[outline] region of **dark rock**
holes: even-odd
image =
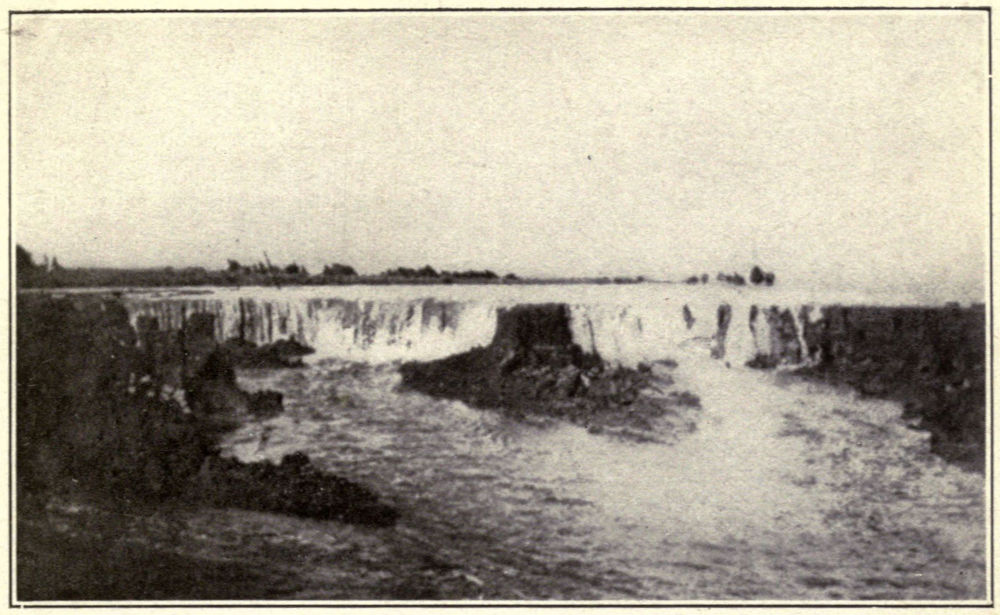
[[[803,352],[802,345],[799,339],[795,319],[790,310],[782,310],[775,306],[764,310],[759,310],[756,306],[752,306],[749,321],[749,326],[756,340],[760,341],[759,328],[766,325],[767,337],[767,348],[758,350],[758,354],[746,364],[750,367],[759,368],[772,368],[781,364],[797,364],[801,362]],[[760,323],[760,316],[763,316],[764,322]]]
[[[295,340],[279,340],[270,344],[259,346],[247,341],[237,338],[226,340],[222,347],[229,357],[230,362],[236,367],[245,368],[290,368],[303,366],[302,357],[315,352],[314,349]]]
[[[644,391],[655,383],[666,386],[670,383],[654,375],[651,365],[637,370],[622,368],[608,369],[598,355],[586,353],[572,341],[568,306],[556,304],[518,306],[500,311],[495,335],[491,345],[435,361],[406,363],[400,366],[404,387],[440,397],[461,400],[474,406],[500,410],[520,418],[536,415],[558,417],[594,429],[615,425],[639,429],[651,429],[649,418],[664,415],[662,405],[677,404],[676,400],[665,396],[647,400]]]
[[[682,313],[687,329],[691,329],[694,325],[696,321],[688,305],[685,304],[682,309]]]
[[[315,469],[303,453],[288,455],[280,467],[269,463],[247,464],[217,457],[219,435],[237,424],[239,415],[254,414],[265,417],[281,411],[281,394],[269,391],[249,394],[237,388],[234,367],[227,351],[214,347],[214,325],[210,315],[192,315],[179,335],[159,335],[152,321],[145,320],[139,330],[147,338],[141,344],[129,324],[128,315],[119,301],[107,301],[95,296],[54,299],[45,295],[18,296],[17,435],[19,504],[44,500],[44,494],[83,491],[117,502],[157,501],[181,496],[222,506],[235,506],[380,526],[393,523],[398,513],[362,486]],[[190,413],[173,398],[178,389],[164,381],[164,375],[174,373],[184,380]],[[177,359],[184,367],[175,373],[156,362]]]
[[[717,310],[717,332],[714,337],[713,344],[711,351],[711,357],[719,359],[724,358],[726,353],[726,341],[731,320],[732,314],[732,309],[728,304],[722,303]]]
[[[569,365],[561,369],[558,373],[555,383],[556,394],[563,397],[572,397],[581,387],[581,370],[573,365]]]
[[[270,462],[243,463],[233,459],[214,456],[207,458],[194,485],[191,497],[208,502],[216,506],[257,510],[380,527],[393,525],[398,518],[398,512],[393,508],[380,502],[375,494],[361,485],[316,469],[306,454],[294,453],[284,457],[278,466]]]
[[[985,306],[979,305],[970,308],[860,307],[829,306],[822,309],[821,317],[814,321],[804,318],[803,338],[813,365],[796,371],[802,376],[850,386],[864,394],[897,400],[904,404],[904,417],[919,420],[919,426],[932,432],[932,451],[948,460],[984,472],[986,415],[985,404],[986,347]]]
[[[17,361],[17,410],[18,492],[83,489],[118,498],[164,498],[177,494],[215,446],[214,435],[206,430],[174,400],[162,397],[162,381],[143,354],[122,304],[92,296],[55,299],[45,295],[18,296]]]

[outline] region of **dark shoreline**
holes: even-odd
[[[962,468],[985,473],[986,429],[986,307],[905,308],[828,306],[821,309],[820,317],[810,322],[802,333],[806,346],[802,351],[815,359],[813,365],[795,370],[796,376],[836,385],[846,385],[864,396],[895,401],[903,404],[903,419],[914,420],[914,428],[930,431],[932,452]]]
[[[280,365],[301,348],[251,349],[241,344],[235,357],[214,341],[211,315],[192,317],[182,332],[133,330],[121,303],[92,296],[59,299],[36,295],[18,297],[17,357],[17,434],[18,596],[26,600],[127,598],[120,592],[132,582],[152,582],[153,587],[136,589],[136,594],[183,598],[203,590],[219,597],[249,597],[252,587],[234,580],[245,573],[241,567],[203,562],[211,579],[200,581],[196,589],[182,589],[192,574],[183,571],[196,563],[162,548],[124,543],[110,527],[87,528],[94,514],[70,517],[68,534],[36,519],[50,518],[53,502],[68,501],[70,509],[102,511],[104,515],[144,516],[162,509],[238,508],[381,527],[394,525],[399,513],[366,487],[317,469],[304,454],[287,454],[280,464],[268,462],[244,463],[219,456],[218,438],[248,416],[281,413],[281,394],[270,392],[247,393],[237,388],[233,363]],[[75,571],[76,588],[57,581],[63,569]]]

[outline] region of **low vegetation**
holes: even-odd
[[[438,271],[429,265],[419,268],[399,267],[376,274],[360,274],[350,265],[335,262],[324,266],[320,273],[310,273],[306,267],[295,262],[283,266],[262,262],[247,264],[229,259],[225,269],[212,270],[201,267],[174,268],[170,267],[138,269],[116,268],[65,268],[54,258],[50,261],[46,256],[41,263],[36,263],[31,254],[21,246],[17,246],[16,263],[16,277],[18,288],[101,288],[223,286],[377,285],[396,284],[548,284],[580,283],[613,284],[638,283],[646,280],[642,277],[616,277],[548,279],[522,278],[512,273],[502,275],[490,270]]]

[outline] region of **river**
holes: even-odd
[[[240,385],[248,390],[273,389],[284,394],[285,413],[268,421],[249,420],[224,441],[223,452],[249,462],[303,450],[322,468],[369,485],[403,514],[396,528],[377,530],[243,511],[206,511],[188,515],[177,538],[180,550],[256,563],[272,572],[262,594],[284,599],[697,600],[983,600],[986,594],[986,486],[983,475],[950,465],[930,453],[929,435],[906,425],[899,405],[808,382],[781,370],[760,371],[742,365],[757,353],[773,351],[775,323],[755,318],[755,305],[786,307],[792,343],[810,316],[802,307],[830,304],[922,305],[921,297],[799,293],[773,289],[641,284],[628,286],[495,286],[168,290],[126,294],[132,317],[151,316],[163,327],[175,327],[194,311],[213,312],[219,340],[238,334],[261,343],[294,336],[319,350],[302,369],[240,371]],[[695,430],[673,444],[628,442],[559,421],[515,421],[499,413],[400,389],[398,361],[446,356],[491,341],[497,310],[514,303],[565,302],[570,306],[574,339],[609,361],[627,364],[668,357],[678,363],[671,375],[677,389],[694,393],[702,400]],[[720,325],[722,303],[733,307],[728,333]]]
[[[392,365],[374,366],[328,361],[297,371],[250,370],[241,375],[244,387],[278,389],[285,394],[286,414],[268,421],[247,423],[226,441],[226,451],[244,460],[279,459],[287,452],[305,450],[322,468],[366,482],[404,512],[398,527],[385,532],[369,557],[430,557],[450,572],[451,586],[434,576],[427,596],[500,599],[635,599],[646,600],[849,599],[853,600],[976,599],[985,595],[983,475],[959,470],[929,454],[926,434],[907,428],[897,405],[786,379],[779,374],[724,368],[718,363],[687,356],[675,373],[677,385],[700,395],[703,408],[698,430],[675,445],[624,442],[563,423],[540,425],[512,422],[499,414],[396,389],[400,378]],[[319,570],[312,570],[313,581],[296,598],[330,597]],[[358,587],[354,598],[386,598]],[[295,536],[298,522],[285,520],[286,531]],[[313,521],[300,524],[322,534]]]

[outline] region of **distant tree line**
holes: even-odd
[[[175,268],[171,267],[140,269],[110,268],[63,268],[54,257],[50,262],[46,255],[42,263],[36,263],[30,252],[18,244],[16,251],[17,284],[20,288],[43,287],[125,287],[299,285],[423,283],[492,283],[521,281],[515,274],[509,273],[502,277],[490,270],[436,271],[430,264],[418,269],[399,267],[374,275],[360,275],[352,266],[336,262],[324,265],[321,273],[311,275],[306,267],[295,262],[282,266],[268,262],[244,263],[228,258],[225,270],[208,270],[202,267]]]
[[[51,262],[46,254],[41,263],[36,263],[32,254],[20,245],[16,245],[15,254],[16,278],[18,286],[33,286],[51,276],[60,276],[65,271],[54,255]]]
[[[766,272],[761,267],[754,265],[749,274],[749,282],[753,285],[773,286],[775,279],[775,274],[772,272]],[[737,286],[743,286],[747,284],[747,278],[738,273],[726,274],[728,273],[719,272],[716,277],[717,281],[723,282]],[[693,275],[685,279],[685,283],[693,285],[698,284],[706,284],[709,280],[708,273],[699,275]]]
[[[448,283],[457,280],[499,280],[500,276],[491,270],[439,271],[428,265],[418,269],[400,267],[384,271],[381,276],[389,278],[420,279],[433,279]],[[511,281],[520,279],[514,274],[509,272],[502,279]]]

